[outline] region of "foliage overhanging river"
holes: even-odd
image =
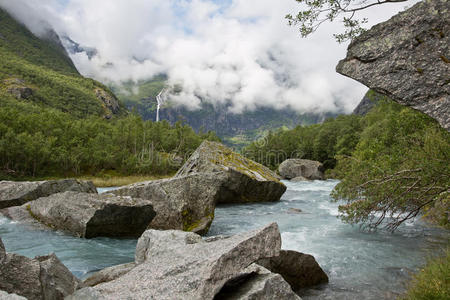
[[[336,203],[331,203],[329,193],[338,182],[336,180],[305,182],[284,182],[289,187],[280,202],[245,205],[229,205],[216,207],[216,214],[209,235],[232,234],[253,229],[274,221],[280,225],[283,243],[282,248],[295,250],[313,255],[329,276],[331,283],[307,291],[302,295],[303,299],[377,299],[394,298],[404,290],[404,285],[408,275],[422,265],[428,256],[438,253],[448,241],[448,234],[438,229],[427,227],[420,221],[413,222],[403,225],[393,234],[382,231],[371,233],[361,231],[359,227],[342,223],[337,217],[338,212]],[[133,261],[136,240],[124,240],[104,238],[87,239],[78,239],[58,232],[32,230],[0,216],[0,235],[8,252],[12,252],[32,257],[54,252],[76,276],[83,277],[89,273],[109,266]],[[301,209],[300,213],[290,208]]]

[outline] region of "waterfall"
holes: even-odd
[[[164,87],[156,97],[157,103],[156,120],[156,122],[159,122],[159,111],[161,106],[164,102],[164,100],[162,96],[165,90],[165,88]]]

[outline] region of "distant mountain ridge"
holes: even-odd
[[[374,107],[375,107],[378,102],[382,100],[390,101],[391,100],[387,97],[374,91],[375,90],[368,90],[360,102],[353,111],[353,114],[364,116],[365,115]]]
[[[246,110],[239,114],[229,112],[230,104],[214,104],[204,101],[201,105],[201,109],[195,110],[190,110],[183,106],[175,106],[169,102],[164,104],[160,111],[160,120],[166,120],[172,124],[178,121],[183,121],[189,125],[197,131],[214,131],[227,145],[241,147],[246,145],[263,135],[266,131],[282,128],[293,128],[298,125],[309,125],[323,122],[326,118],[335,116],[338,114],[328,113],[300,113],[288,108],[278,110],[268,107],[257,107],[254,111]],[[136,84],[129,82],[119,86],[113,86],[112,89],[130,110],[138,112],[145,120],[155,120],[156,116],[156,96],[165,86],[167,78],[163,74],[150,80],[140,82]]]
[[[67,36],[63,36],[61,39],[61,45],[64,45],[65,49],[71,54],[83,53],[84,51],[90,60],[91,59],[96,55],[99,53],[98,52],[96,48],[83,46],[73,40]]]

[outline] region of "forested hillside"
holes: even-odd
[[[97,81],[81,76],[76,69],[62,46],[56,33],[50,30],[44,38],[38,38],[4,11],[0,10],[0,179],[14,179],[49,176],[61,177],[65,176],[92,175],[107,171],[113,171],[119,174],[166,174],[176,170],[177,165],[170,162],[175,158],[177,164],[188,153],[192,151],[206,138],[217,139],[213,133],[197,134],[188,126],[177,123],[172,126],[167,122],[156,123],[143,121],[139,116],[130,114],[110,90]]]
[[[175,105],[168,101],[161,107],[160,114],[160,119],[169,121],[172,124],[180,120],[185,122],[197,131],[214,131],[227,144],[234,147],[239,148],[246,146],[266,132],[280,128],[291,129],[299,125],[307,125],[319,123],[329,117],[336,116],[336,114],[330,113],[300,113],[290,108],[280,109],[276,109],[269,107],[257,107],[254,111],[246,110],[239,113],[230,113],[230,104],[214,104],[204,101],[199,109],[189,109],[184,106]],[[113,90],[129,109],[137,112],[146,120],[155,120],[156,112],[156,95],[165,87],[167,78],[161,75],[149,80],[136,83],[128,82],[120,86],[112,86]]]
[[[126,113],[125,109],[107,87],[94,80],[82,77],[78,72],[62,46],[57,35],[50,29],[43,39],[35,36],[24,26],[16,21],[5,11],[0,8],[0,107],[15,105],[19,101],[36,104],[43,107],[51,107],[78,117],[93,115],[110,117]]]
[[[328,170],[329,175],[341,180],[332,195],[335,199],[344,201],[340,208],[343,220],[353,223],[363,223],[371,227],[376,227],[382,224],[394,229],[404,221],[426,212],[429,217],[441,225],[448,226],[448,210],[450,206],[448,184],[450,176],[450,133],[444,129],[433,119],[422,113],[390,101],[382,100],[366,116],[343,115],[327,120],[321,125],[299,126],[292,130],[275,132],[245,148],[244,153],[249,157],[274,169],[286,158],[303,158],[321,161]]]

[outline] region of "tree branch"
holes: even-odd
[[[341,8],[339,4],[339,6],[340,10],[346,13],[354,12],[363,10],[369,8],[373,6],[380,5],[388,3],[396,3],[405,2],[409,0],[388,0],[382,1],[376,0],[378,1],[364,6],[351,9],[347,9],[348,5],[346,8]]]

